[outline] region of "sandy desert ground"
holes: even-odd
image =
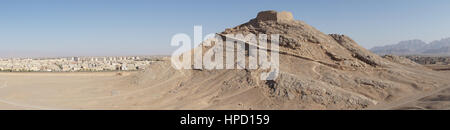
[[[18,73],[2,72],[0,75],[0,109],[98,109],[116,109],[113,103],[106,103],[99,106],[98,103],[104,101],[109,98],[119,95],[124,92],[135,89],[128,86],[121,86],[121,80],[128,75],[135,72],[122,72],[118,74],[120,72],[96,72],[88,73],[90,72],[68,73],[42,73],[38,72],[28,73]]]
[[[6,73],[0,73],[0,109],[7,110],[23,109],[36,110],[71,109],[176,109],[180,108],[193,109],[201,109],[205,107],[200,102],[192,101],[185,104],[192,103],[192,105],[184,105],[184,107],[175,107],[178,105],[160,105],[165,103],[156,102],[151,99],[156,99],[165,94],[164,90],[159,90],[144,87],[132,86],[125,80],[129,80],[138,72],[127,72],[119,74],[116,72],[100,72],[60,73]],[[370,107],[367,109],[450,109],[450,86],[437,89],[429,92],[425,92],[389,103]],[[180,99],[169,99],[160,101],[164,102],[175,102]],[[449,76],[450,76],[450,71],[441,71]],[[164,86],[159,86],[155,84],[155,88],[164,88]],[[250,91],[243,94],[250,94],[253,92]],[[221,109],[212,107],[212,109]],[[198,107],[195,107],[197,103]]]
[[[394,105],[388,108],[383,108],[386,109],[398,109],[405,110],[403,109],[416,110],[437,110],[435,109],[444,110],[450,110],[450,86],[447,86],[431,92],[425,93],[416,97],[410,98],[410,100],[405,102],[400,105]],[[450,71],[441,71],[441,73],[443,73],[450,77]]]

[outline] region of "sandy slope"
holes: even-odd
[[[400,104],[394,104],[388,108],[383,108],[386,109],[411,109],[415,110],[416,109],[420,110],[439,109],[450,110],[450,85],[446,87],[440,88],[431,92],[422,94],[423,95],[418,95],[408,101],[404,102]],[[444,73],[448,75],[446,76],[450,76],[450,71],[441,71],[441,73]]]

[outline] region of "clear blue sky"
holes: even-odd
[[[78,55],[129,55],[170,54],[176,47],[170,47],[170,38],[177,33],[184,33],[193,34],[193,25],[203,25],[204,33],[220,32],[226,28],[233,27],[254,18],[259,11],[266,10],[291,11],[296,19],[304,21],[325,33],[339,33],[349,35],[363,46],[367,48],[379,45],[392,44],[402,40],[417,39],[422,39],[426,41],[438,40],[445,37],[450,37],[450,0],[291,0],[260,0],[256,1],[228,0],[176,0],[45,0],[0,0],[0,56],[54,56],[59,55],[63,56]]]

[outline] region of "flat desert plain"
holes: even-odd
[[[0,109],[122,109],[135,109],[132,107],[123,106],[119,107],[114,104],[121,101],[119,100],[109,100],[126,93],[138,89],[123,83],[122,80],[126,80],[126,76],[136,72],[86,72],[64,73],[47,73],[43,72],[21,73],[10,73],[2,72],[0,75]]]

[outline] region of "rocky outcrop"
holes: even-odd
[[[419,66],[421,65],[414,62],[407,58],[394,55],[385,55],[381,57],[383,57],[383,58],[395,63],[406,65],[413,66]]]
[[[332,34],[329,35],[334,38],[338,43],[351,52],[354,57],[370,65],[375,66],[381,66],[385,64],[383,61],[383,59],[367,50],[366,50],[358,45],[357,44],[357,43],[350,38],[344,35]]]

